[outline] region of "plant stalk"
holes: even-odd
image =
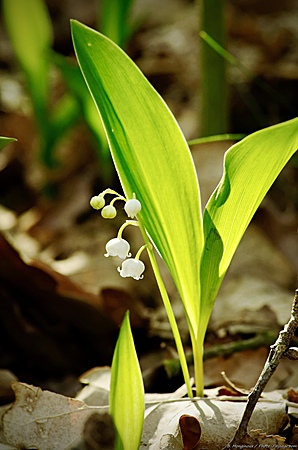
[[[193,349],[194,371],[195,375],[196,391],[196,396],[199,397],[204,397],[204,378],[203,357],[203,341],[202,343],[200,338],[194,342],[192,342]]]
[[[226,77],[226,63],[225,59],[211,48],[204,40],[200,38],[200,70],[201,76],[199,105],[200,109],[200,136],[208,136],[225,133],[227,132],[228,124],[228,93]],[[226,35],[224,21],[224,0],[199,0],[199,8],[200,30],[204,31],[223,47],[225,47]]]
[[[171,327],[177,350],[185,383],[187,388],[188,397],[192,398],[193,396],[188,367],[184,350],[180,334],[178,327],[168,295],[167,291],[163,282],[156,259],[153,250],[152,246],[150,242],[143,226],[139,220],[139,222],[141,231],[144,238],[145,244],[149,244],[147,248],[148,255],[151,263],[152,267],[157,283],[164,305],[168,318]]]

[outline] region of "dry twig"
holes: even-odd
[[[298,327],[298,288],[295,292],[290,319],[283,329],[280,333],[275,343],[271,346],[269,354],[261,374],[252,392],[248,396],[247,404],[241,421],[233,439],[223,450],[231,449],[241,443],[241,441],[247,432],[248,423],[259,398],[269,380],[275,371],[283,356],[285,356],[291,359],[298,359],[298,349],[294,348],[289,348],[291,340],[295,331]]]

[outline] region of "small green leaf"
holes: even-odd
[[[110,412],[114,421],[117,435],[116,439],[115,450],[138,450],[141,438],[144,420],[144,390],[141,371],[135,349],[129,321],[129,313],[127,312],[124,318],[114,353],[111,372],[110,397]]]
[[[230,264],[232,258],[245,231],[253,216],[267,192],[285,165],[298,148],[298,119],[295,119],[264,129],[252,134],[233,146],[226,152],[224,164],[224,173],[221,181],[209,200],[204,215],[204,229],[206,242],[202,259],[201,275],[202,293],[202,309],[209,312],[204,319],[204,328],[209,319],[214,300],[223,278]]]
[[[16,141],[18,139],[13,138],[5,137],[0,136],[0,150],[1,150],[7,145],[11,143]]]
[[[192,158],[185,139],[174,118],[162,99],[127,55],[111,41],[97,32],[73,20],[72,25],[73,39],[76,53],[82,72],[102,117],[114,162],[126,196],[131,199],[134,192],[142,205],[142,209],[138,217],[169,268],[183,301],[191,330],[196,330],[200,312],[200,257],[203,245],[203,236],[199,188]]]

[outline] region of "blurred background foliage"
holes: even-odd
[[[1,308],[0,315],[1,367],[8,367],[24,380],[39,383],[41,378],[82,372],[95,365],[109,363],[113,348],[113,338],[126,310],[130,308],[134,335],[140,355],[148,352],[146,383],[152,385],[151,366],[159,367],[154,389],[176,388],[160,368],[161,359],[172,355],[167,346],[160,350],[160,342],[171,343],[171,336],[149,268],[141,285],[124,282],[102,256],[105,243],[112,238],[122,221],[121,215],[112,223],[103,223],[89,207],[89,198],[108,187],[119,188],[100,120],[76,63],[70,33],[70,19],[76,19],[106,34],[125,49],[170,107],[188,140],[224,133],[247,134],[262,128],[297,116],[298,94],[298,6],[296,0],[229,0],[225,1],[197,0],[27,0],[2,0],[0,38],[0,135],[19,139],[0,151],[0,244],[5,260],[0,268]],[[297,226],[298,194],[297,179],[298,161],[295,155],[274,185],[258,212],[230,272],[232,283],[228,280],[216,305],[207,343],[223,343],[216,331],[221,330],[225,342],[236,339],[229,330],[236,327],[241,337],[248,329],[251,336],[255,324],[267,330],[283,324],[285,305],[297,276]],[[221,175],[223,153],[233,142],[212,142],[191,146],[202,190],[203,202],[209,197]],[[229,370],[244,369],[234,377],[241,381],[250,374],[247,387],[264,358],[264,347],[260,355],[255,349],[249,359],[245,354],[240,365],[236,356],[206,363],[207,377],[211,384],[218,380],[218,368],[230,363]],[[60,297],[42,270],[22,265],[6,241],[8,235],[20,253],[50,266],[50,270],[59,272]],[[171,300],[186,343],[188,338],[179,299],[167,277]],[[241,289],[261,304],[257,310],[246,313],[247,305],[241,304]],[[69,280],[78,284],[82,290],[70,291]],[[134,233],[133,237],[136,249],[142,244]],[[110,318],[102,320],[101,307]],[[225,306],[228,298],[233,306]],[[79,306],[72,302],[82,300]]]
[[[3,38],[5,44],[2,51],[3,82],[2,111],[13,108],[13,90],[25,89],[30,98],[30,106],[38,133],[38,155],[43,164],[50,169],[59,166],[59,147],[73,128],[83,120],[90,131],[92,145],[98,157],[102,177],[106,183],[110,179],[113,171],[107,144],[101,123],[74,58],[70,37],[69,18],[75,18],[101,31],[126,50],[173,109],[188,139],[226,133],[248,133],[260,128],[294,117],[297,113],[297,102],[293,101],[295,78],[295,62],[294,53],[297,43],[297,34],[290,16],[293,5],[289,1],[278,7],[274,2],[264,2],[262,8],[244,1],[240,2],[174,0],[160,4],[156,1],[136,0],[97,0],[66,2],[62,3],[55,0],[2,0]],[[9,75],[17,66],[22,70],[17,79]],[[282,18],[277,30],[274,24],[278,16]],[[202,38],[202,32],[211,39]],[[271,35],[274,28],[274,43]]]

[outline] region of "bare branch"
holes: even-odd
[[[283,356],[286,356],[292,359],[294,359],[293,349],[289,349],[291,340],[298,326],[298,288],[295,292],[290,319],[289,321],[280,332],[276,342],[271,346],[269,354],[261,374],[252,392],[248,396],[247,404],[238,428],[233,439],[223,450],[231,449],[235,445],[239,444],[247,432],[248,424],[254,409],[260,396],[269,380],[275,371]]]

